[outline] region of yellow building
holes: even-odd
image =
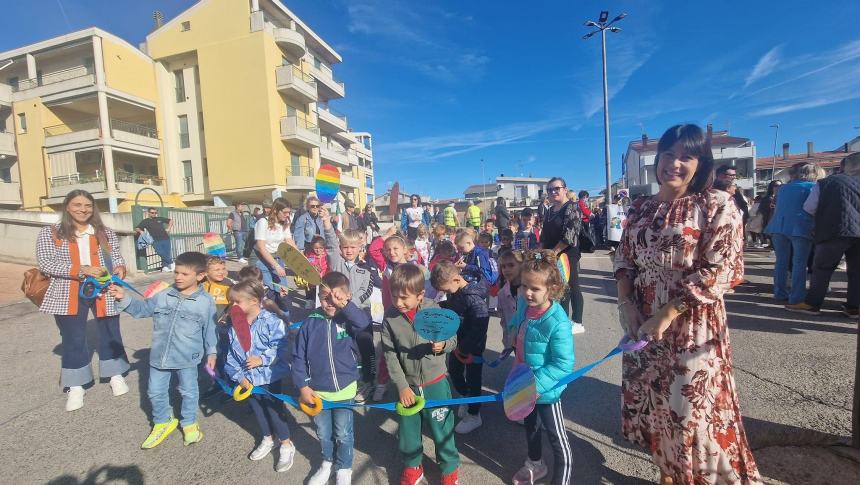
[[[100,29],[87,29],[0,54],[0,207],[34,209],[55,207],[69,190],[79,188],[91,191],[109,210],[127,210],[141,188],[141,200],[152,201],[156,192],[170,205],[222,205],[237,200],[260,203],[281,195],[296,203],[315,188],[315,174],[321,164],[332,164],[341,171],[341,193],[362,206],[373,197],[373,170],[370,134],[350,132],[346,117],[332,109],[329,102],[345,97],[345,86],[333,76],[332,66],[343,59],[337,53],[278,0],[203,0],[166,22],[160,22],[139,49]]]

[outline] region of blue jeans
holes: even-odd
[[[244,253],[245,243],[248,236],[248,232],[237,231],[233,231],[235,243],[236,258],[242,258]]]
[[[147,393],[152,407],[153,424],[167,423],[173,415],[169,399],[169,389],[171,376],[174,372],[178,375],[179,381],[178,387],[181,398],[181,426],[185,427],[196,422],[199,398],[198,383],[198,366],[181,369],[160,369],[150,366],[150,370]]]
[[[153,242],[153,246],[155,251],[159,255],[162,260],[162,266],[169,266],[173,264],[171,244],[170,239],[164,240],[157,240]]]
[[[771,234],[772,242],[776,256],[776,261],[774,271],[774,295],[776,299],[781,300],[788,299],[789,305],[803,302],[806,295],[807,262],[812,246],[812,240],[807,238],[777,234]],[[791,260],[791,286],[790,293],[787,286],[789,260]]]
[[[333,462],[335,470],[344,469],[351,469],[353,461],[354,436],[353,427],[353,410],[349,408],[338,408],[334,409],[325,409],[313,418],[316,428],[318,438],[320,442],[323,460]]]

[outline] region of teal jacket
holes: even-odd
[[[551,404],[558,401],[566,386],[552,389],[561,379],[574,371],[574,346],[571,323],[565,312],[558,302],[554,302],[544,315],[539,320],[525,320],[526,301],[522,296],[517,299],[517,311],[508,324],[509,334],[515,343],[521,325],[528,325],[524,338],[524,349],[516,349],[516,353],[523,352],[524,361],[534,373],[538,397],[537,404]]]

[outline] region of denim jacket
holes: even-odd
[[[285,327],[283,321],[276,315],[263,308],[256,319],[250,325],[251,345],[249,352],[245,352],[239,341],[235,331],[231,326],[229,336],[230,346],[226,359],[224,371],[227,377],[237,383],[246,377],[254,386],[266,385],[280,380],[289,373],[289,363],[286,358],[286,353],[288,346]],[[246,358],[251,355],[259,356],[262,360],[262,366],[247,370],[243,368]]]
[[[183,296],[174,286],[145,300],[127,297],[117,302],[118,308],[136,318],[153,317],[153,330],[150,357],[150,366],[160,369],[183,369],[197,366],[205,355],[216,355],[216,309],[214,299],[200,286],[191,296]]]

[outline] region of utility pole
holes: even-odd
[[[775,134],[774,138],[773,151],[772,170],[770,180],[773,182],[775,174],[775,168],[777,153],[777,148],[778,136],[780,125],[781,124],[777,123],[769,126],[772,128],[775,128]]]
[[[607,69],[606,44],[606,31],[615,32],[621,32],[620,28],[611,26],[616,22],[626,17],[627,13],[622,13],[618,15],[612,20],[607,22],[609,15],[609,11],[601,11],[599,19],[597,22],[589,20],[585,22],[585,27],[594,27],[597,29],[583,36],[583,39],[587,39],[599,32],[601,33],[602,47],[603,92],[604,112],[605,163],[606,177],[606,195],[605,199],[608,204],[612,202],[610,152],[609,115],[608,110],[608,92]]]
[[[482,200],[487,198],[486,197],[486,190],[485,175],[485,171],[484,160],[482,157],[481,162],[481,166],[482,174],[481,178],[482,194]]]

